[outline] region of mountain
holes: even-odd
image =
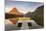
[[[27,12],[25,15],[25,17],[31,17],[32,12],[31,14],[31,12]]]
[[[23,13],[19,12],[16,8],[14,8],[9,12],[10,14],[21,15]]]
[[[36,23],[42,26],[44,26],[44,5],[43,5],[39,7],[35,10],[36,11],[32,13],[32,19],[34,19]]]
[[[23,13],[19,12],[16,8],[13,8],[12,11],[11,9],[9,13],[5,13],[5,19],[11,18],[22,17],[23,17]]]

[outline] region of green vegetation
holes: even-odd
[[[32,19],[34,19],[36,23],[42,26],[44,25],[44,6],[40,6],[42,7],[38,7],[35,12],[32,13]]]

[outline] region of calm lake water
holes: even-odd
[[[33,20],[28,20],[22,21],[24,20],[17,20],[19,21],[15,24],[13,24],[10,20],[6,19],[5,22],[5,31],[14,30],[22,30],[33,29],[38,29],[43,28],[43,27],[39,25]],[[18,23],[22,23],[21,26],[22,27],[18,27]],[[31,26],[28,26],[29,21],[31,24]],[[30,24],[29,23],[29,25],[30,25]]]

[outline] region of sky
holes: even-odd
[[[43,5],[43,3],[41,2],[32,2],[20,1],[5,1],[5,12],[10,12],[8,11],[13,10],[11,9],[15,7],[16,9],[17,7],[17,10],[24,13],[24,14],[30,11],[30,12],[34,12],[36,8]]]

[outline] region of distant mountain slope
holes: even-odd
[[[25,17],[31,17],[32,12],[31,14],[31,12],[27,12],[25,15]]]
[[[32,13],[32,17],[36,22],[38,24],[42,26],[44,25],[44,6],[41,6],[39,7],[35,10],[36,11]]]

